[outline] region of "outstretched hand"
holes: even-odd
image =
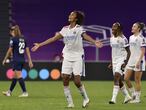
[[[35,52],[40,46],[39,43],[34,43],[34,45],[31,49],[31,51]]]
[[[98,41],[95,42],[96,47],[100,48],[103,47],[103,43],[102,42],[98,40]]]

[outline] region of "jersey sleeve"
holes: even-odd
[[[124,47],[128,47],[129,45],[128,40],[125,36],[123,40],[124,40]]]
[[[85,30],[81,25],[79,33],[81,36],[85,33],[87,32]]]
[[[63,27],[59,33],[64,37],[65,35],[65,28]]]
[[[140,46],[142,47],[146,47],[146,40],[143,36],[141,39]]]
[[[11,39],[10,38],[9,47],[13,47],[14,43],[14,41],[15,40]]]

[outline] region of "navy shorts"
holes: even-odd
[[[19,62],[13,61],[12,64],[13,70],[16,71],[14,70],[18,71],[22,71],[22,70],[24,63],[25,62]]]

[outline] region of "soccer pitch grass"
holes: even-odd
[[[31,81],[27,81],[26,83],[27,89],[29,93],[29,97],[25,98],[20,98],[17,96],[21,94],[21,90],[18,83],[11,97],[7,97],[2,95],[2,92],[0,95],[0,110],[67,110],[69,109],[65,107],[67,106],[66,100],[64,96],[62,82],[60,81]],[[86,108],[82,108],[82,98],[77,89],[74,85],[73,82],[70,82],[70,86],[75,106],[75,108],[70,109],[73,110],[81,110],[85,109],[92,110],[146,110],[146,89],[145,84],[146,86],[146,81],[142,81],[142,97],[141,95],[142,102],[138,104],[122,104],[124,98],[120,92],[117,98],[117,103],[113,105],[109,105],[108,102],[111,99],[113,82],[109,81],[83,81],[90,99],[90,103],[88,107]],[[1,81],[0,84],[0,92],[1,92],[8,89],[10,82]]]

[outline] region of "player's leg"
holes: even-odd
[[[89,99],[84,86],[81,82],[81,76],[79,75],[75,75],[74,78],[74,82],[76,86],[80,92],[80,93],[83,97],[83,103],[82,107],[86,107],[88,105],[89,101]]]
[[[68,105],[67,107],[69,108],[73,108],[74,106],[74,105],[71,93],[69,85],[69,81],[71,76],[72,70],[71,65],[73,64],[71,62],[64,60],[63,59],[62,70],[62,77],[64,89],[64,94],[66,98]]]
[[[25,83],[23,78],[22,77],[22,72],[18,70],[16,70],[15,73],[17,76],[17,78],[19,82],[19,84],[21,88],[23,93],[20,95],[18,96],[21,97],[28,97],[28,92],[27,94]]]
[[[135,74],[135,85],[136,83],[135,92],[136,96],[135,100],[134,100],[130,103],[140,103],[141,89],[141,82],[142,72],[140,71],[136,71]]]
[[[17,63],[15,62],[13,62],[13,66],[12,64],[13,68],[14,74],[10,87],[8,91],[3,91],[2,93],[7,96],[11,96],[11,94],[17,83],[17,77],[15,73],[15,70],[17,66]]]
[[[73,64],[73,69],[74,79],[74,83],[80,92],[80,93],[83,97],[83,102],[82,107],[86,107],[88,105],[89,101],[89,99],[84,86],[81,82],[81,73],[83,72],[84,68],[83,64],[84,66],[84,64],[82,60],[78,60],[80,61],[75,61]]]
[[[119,82],[121,75],[120,73],[116,72],[115,71],[114,78],[114,84],[113,89],[112,98],[110,102],[109,100],[109,104],[115,104],[116,102],[116,98],[118,94],[120,87],[119,86]]]
[[[119,81],[119,83],[120,89],[122,93],[125,97],[124,102],[124,104],[129,103],[127,102],[131,101],[132,98],[130,96],[127,90],[125,85],[124,84],[122,80],[122,76]]]
[[[22,70],[24,62],[17,62],[17,67],[16,65],[15,73],[17,77],[18,81],[23,93],[20,95],[18,96],[21,97],[28,97],[28,92],[27,94],[25,83],[23,78],[22,77]]]
[[[11,96],[12,92],[13,91],[15,87],[17,82],[17,78],[16,78],[15,74],[14,74],[10,87],[8,91],[3,91],[2,93],[6,96]]]
[[[131,69],[127,69],[125,74],[124,79],[126,83],[131,94],[133,99],[135,99],[135,91],[134,87],[133,87],[131,82],[130,79],[133,73],[133,70]]]

